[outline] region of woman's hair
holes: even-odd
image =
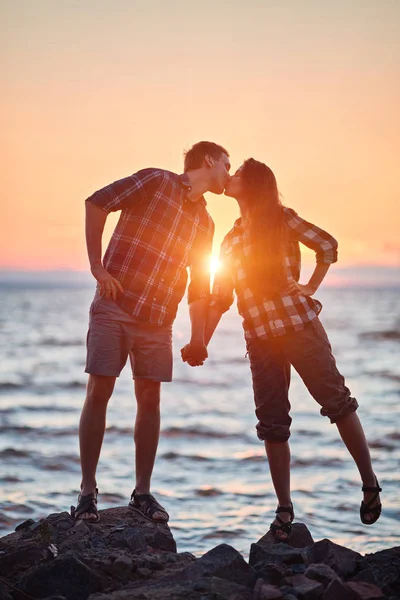
[[[242,180],[246,195],[246,210],[244,218],[244,224],[249,243],[248,252],[245,256],[245,268],[249,281],[249,285],[257,299],[267,298],[281,290],[285,283],[284,270],[284,251],[286,243],[286,227],[284,217],[284,208],[281,202],[276,180],[274,174],[270,168],[263,163],[251,158],[245,161],[241,174]]]

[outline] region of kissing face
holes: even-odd
[[[218,160],[212,159],[210,172],[210,180],[209,191],[210,191],[216,194],[222,194],[230,179],[229,171],[231,167],[229,158],[224,152]]]
[[[226,186],[224,194],[227,196],[235,198],[235,199],[242,198],[244,194],[244,187],[242,177],[243,164],[229,180]]]

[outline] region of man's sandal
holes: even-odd
[[[362,491],[374,493],[374,495],[367,503],[361,502],[360,511],[360,518],[363,524],[370,525],[376,522],[380,516],[382,510],[382,506],[380,502],[374,506],[370,506],[375,502],[378,497],[379,493],[382,492],[382,488],[380,487],[377,478],[375,487],[369,486],[362,486]],[[367,514],[372,514],[373,516],[371,520],[368,520],[365,518]]]
[[[71,506],[71,516],[76,520],[82,520],[87,523],[95,523],[99,522],[100,518],[97,508],[97,501],[98,489],[96,488],[95,492],[85,495],[79,494],[77,507]],[[90,515],[94,515],[94,518],[82,518],[81,515],[87,513]]]
[[[164,523],[168,522],[169,518],[168,514],[163,506],[159,504],[152,494],[139,494],[134,490],[133,490],[129,504],[129,507],[137,512],[147,519],[155,523]],[[163,517],[157,519],[152,517],[156,512],[163,513]]]
[[[271,523],[270,528],[276,539],[283,541],[287,541],[292,533],[292,524],[294,517],[293,505],[291,502],[290,506],[278,506],[275,512],[277,516],[275,517],[279,524]],[[285,522],[279,517],[279,513],[284,513],[282,512],[290,513],[290,521]],[[276,535],[277,532],[283,532],[286,536],[284,539]]]

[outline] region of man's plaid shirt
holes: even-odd
[[[204,198],[194,203],[187,198],[187,193],[191,190],[188,176],[153,168],[148,168],[115,182],[96,192],[86,200],[108,212],[121,210],[121,215],[104,256],[103,264],[107,271],[122,284],[125,293],[118,292],[117,301],[121,308],[138,320],[153,323],[160,326],[172,323],[176,315],[178,305],[184,294],[187,282],[187,266],[191,271],[191,280],[188,291],[188,303],[201,298],[209,299],[209,266],[207,262],[211,252],[214,229],[214,224],[207,210]]]
[[[305,324],[317,317],[322,308],[320,302],[308,296],[294,296],[283,293],[277,293],[261,303],[257,302],[249,286],[243,263],[243,253],[247,255],[249,246],[246,242],[246,235],[239,218],[231,230],[225,237],[221,245],[220,260],[221,265],[214,282],[210,304],[213,307],[224,312],[229,309],[233,301],[233,289],[236,293],[239,314],[243,317],[243,325],[246,338],[260,338],[265,339],[304,329]],[[316,251],[316,263],[329,264],[337,262],[337,241],[325,231],[301,218],[294,210],[285,207],[284,212],[288,235],[286,247],[284,265],[287,281],[293,280],[298,281],[300,276],[301,262],[299,242]]]

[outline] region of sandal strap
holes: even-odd
[[[378,485],[379,486],[373,486],[375,487],[369,486],[362,486],[362,491],[365,492],[375,492],[379,493],[382,492],[382,488]]]
[[[165,509],[155,498],[152,494],[138,494],[134,489],[131,496],[131,500],[138,509],[145,515],[151,518],[157,512],[161,512],[165,514],[168,519],[169,516]]]
[[[277,519],[279,521],[279,525],[277,525],[273,523],[270,525],[270,529],[275,532],[277,531],[281,531],[288,535],[291,533],[292,529],[292,523],[290,522],[283,522],[278,516]]]
[[[371,508],[370,503],[365,503],[363,500],[361,503],[361,511],[364,513],[371,513],[376,514],[381,512],[382,508],[382,507],[381,503],[378,504],[372,507]]]
[[[292,502],[290,506],[278,506],[275,512],[276,514],[284,512],[289,513],[291,517],[291,521],[293,521],[294,517],[293,505]],[[280,522],[282,522],[278,515],[277,518]]]
[[[74,516],[75,518],[81,514],[86,512],[92,514],[98,514],[97,507],[97,497],[98,491],[96,487],[96,491],[87,495],[79,495],[78,499],[78,503],[76,508],[74,511]]]

